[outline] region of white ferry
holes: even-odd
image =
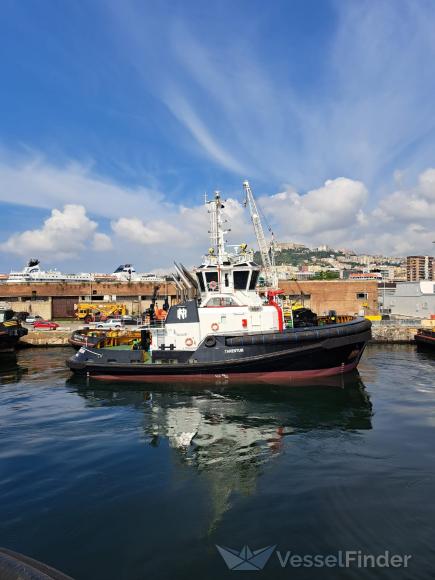
[[[122,264],[114,271],[113,276],[118,280],[132,282],[164,282],[166,279],[153,273],[138,273],[132,264]]]
[[[11,271],[8,278],[6,279],[6,283],[56,282],[90,282],[94,280],[94,275],[89,273],[69,274],[65,274],[57,270],[51,270],[45,271],[41,269],[39,259],[30,259],[27,265],[23,269],[22,271]]]

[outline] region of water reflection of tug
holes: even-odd
[[[179,304],[170,308],[163,328],[154,328],[144,331],[143,348],[136,351],[84,348],[66,362],[73,372],[103,380],[144,381],[152,382],[173,380],[180,377],[187,377],[191,380],[203,380],[205,375],[214,381],[216,377],[229,377],[233,380],[267,380],[271,377],[295,380],[342,374],[355,369],[370,338],[371,323],[361,317],[347,322],[322,325],[315,315],[307,327],[285,328],[283,311],[279,301],[280,290],[276,288],[268,290],[266,302],[256,289],[261,269],[253,260],[253,253],[243,244],[232,252],[227,252],[220,194],[216,193],[214,200],[209,203],[211,248],[203,263],[192,276],[183,266],[176,265],[179,278],[177,282],[187,298]]]
[[[359,375],[356,371],[347,376],[341,384],[334,378],[328,380],[330,384],[290,389],[283,389],[261,385],[246,387],[223,386],[200,392],[181,388],[168,390],[157,386],[151,390],[118,390],[115,385],[107,390],[82,388],[77,379],[71,379],[69,383],[76,386],[80,395],[89,400],[92,405],[98,404],[134,407],[143,411],[144,432],[150,445],[158,446],[166,441],[176,453],[175,460],[194,468],[209,480],[212,499],[211,529],[230,507],[230,496],[234,493],[249,495],[255,490],[258,477],[271,461],[279,455],[291,437],[307,431],[338,431],[341,439],[348,432],[371,429],[372,405]]]

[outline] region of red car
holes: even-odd
[[[42,320],[34,323],[33,326],[34,329],[39,329],[54,330],[58,328],[59,324],[49,321]]]

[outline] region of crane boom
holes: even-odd
[[[274,287],[277,286],[277,278],[275,266],[272,262],[269,250],[269,245],[266,240],[259,213],[251,188],[248,181],[244,181],[243,186],[245,194],[245,199],[244,204],[249,208],[251,219],[259,248],[263,267],[265,272],[267,283]]]

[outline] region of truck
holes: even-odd
[[[75,318],[80,321],[87,323],[98,321],[103,321],[109,318],[119,317],[128,313],[125,304],[117,303],[80,303],[75,305]]]

